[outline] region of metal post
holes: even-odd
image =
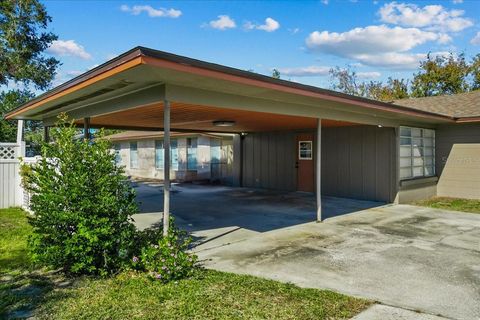
[[[87,117],[85,118],[84,119],[84,138],[88,140],[90,140],[90,119],[91,118]]]
[[[48,126],[44,126],[44,135],[43,133],[44,142],[47,142],[48,143],[50,139],[49,136],[49,128]]]
[[[163,222],[163,235],[167,237],[169,229],[170,205],[170,104],[168,100],[164,100],[164,199]]]
[[[321,138],[321,133],[322,127],[321,120],[320,117],[317,121],[317,134],[316,141],[317,139],[316,148],[316,171],[315,169],[316,175],[316,195],[317,215],[317,222],[321,222],[322,220],[321,194]]]

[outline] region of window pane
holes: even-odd
[[[312,159],[312,149],[313,145],[312,141],[299,141],[299,160],[308,160]]]
[[[425,129],[424,132],[424,137],[434,137],[434,130]]]
[[[423,166],[424,162],[424,159],[421,157],[414,157],[413,160],[413,165],[416,166]]]
[[[433,164],[433,158],[431,157],[424,157],[424,163],[425,165],[432,166]]]
[[[177,141],[176,139],[172,139],[170,143],[170,155],[171,170],[178,170],[178,152]]]
[[[411,135],[411,128],[405,127],[400,127],[400,136],[405,137],[410,137]]]
[[[195,138],[187,138],[187,169],[190,170],[197,170],[197,139]]]
[[[433,139],[431,138],[424,138],[423,140],[423,144],[424,146],[433,147]]]
[[[400,127],[400,147],[399,151],[400,173],[400,178],[402,179],[434,175],[435,151],[435,131],[431,129]]]
[[[407,156],[411,156],[411,146],[401,146],[400,149],[400,156],[403,157]]]
[[[121,155],[121,148],[120,143],[119,145],[118,143],[114,145],[115,151],[115,162],[117,165],[121,163],[122,160]]]
[[[432,166],[429,166],[425,167],[425,174],[426,176],[430,176],[434,175],[435,171],[434,173],[434,167]]]
[[[410,167],[408,168],[404,168],[400,169],[400,178],[403,179],[412,177],[411,173],[411,169]]]
[[[137,143],[135,142],[131,142],[130,145],[130,167],[133,168],[138,168],[138,156]]]
[[[424,167],[413,167],[413,176],[416,177],[422,176],[424,175],[423,168]]]
[[[400,167],[403,168],[407,167],[411,167],[411,158],[409,157],[405,157],[407,158],[400,158]]]
[[[429,147],[428,148],[424,148],[423,150],[423,154],[426,156],[433,156],[433,148]]]
[[[423,139],[415,138],[413,140],[413,145],[416,146],[423,146]]]
[[[157,140],[159,141],[155,141],[155,165],[157,169],[164,169],[164,145],[163,140]]]
[[[412,136],[415,137],[421,137],[422,135],[422,129],[418,128],[411,128],[412,130]]]
[[[410,146],[411,144],[411,138],[400,138],[400,145],[403,146]]]

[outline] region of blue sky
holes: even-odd
[[[43,1],[52,18],[51,29],[60,39],[47,51],[63,62],[54,84],[57,85],[119,54],[139,45],[265,74],[270,74],[273,68],[278,68],[285,79],[329,88],[328,70],[335,66],[352,66],[363,80],[385,80],[388,76],[399,77],[410,77],[426,53],[442,54],[450,51],[455,53],[464,52],[470,57],[480,52],[480,1],[404,1],[344,0],[320,0],[313,1],[125,1]]]

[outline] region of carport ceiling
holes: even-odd
[[[286,130],[307,129],[315,129],[318,121],[314,118],[241,110],[204,106],[175,102],[171,102],[171,129],[179,131],[232,132],[231,133]],[[90,123],[92,127],[101,127],[127,129],[150,130],[163,130],[163,103],[159,103],[106,114],[91,118]],[[327,127],[356,125],[355,123],[323,119],[321,125]],[[213,124],[214,121],[234,121],[234,125],[229,127],[220,127]],[[81,119],[77,123],[82,124]]]

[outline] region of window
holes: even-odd
[[[114,145],[115,162],[117,165],[121,164],[122,159],[121,156],[121,147],[120,143],[117,143],[115,144]]]
[[[163,170],[164,168],[164,141],[162,140],[159,140],[155,141],[155,165],[156,169]],[[177,141],[175,140],[171,140],[170,147],[170,152],[171,156],[170,159],[171,169],[174,170],[178,170],[178,154]]]
[[[155,142],[155,165],[156,169],[158,169],[163,170],[164,166],[164,145],[163,140],[158,140],[156,141]]]
[[[187,170],[197,170],[197,138],[187,138]]]
[[[400,160],[400,180],[422,177],[435,176],[435,131],[429,129],[406,127],[400,127],[400,148],[399,152]]]
[[[312,160],[312,148],[313,144],[312,141],[299,141],[299,160]]]
[[[130,142],[130,168],[138,168],[138,157],[137,142]]]

